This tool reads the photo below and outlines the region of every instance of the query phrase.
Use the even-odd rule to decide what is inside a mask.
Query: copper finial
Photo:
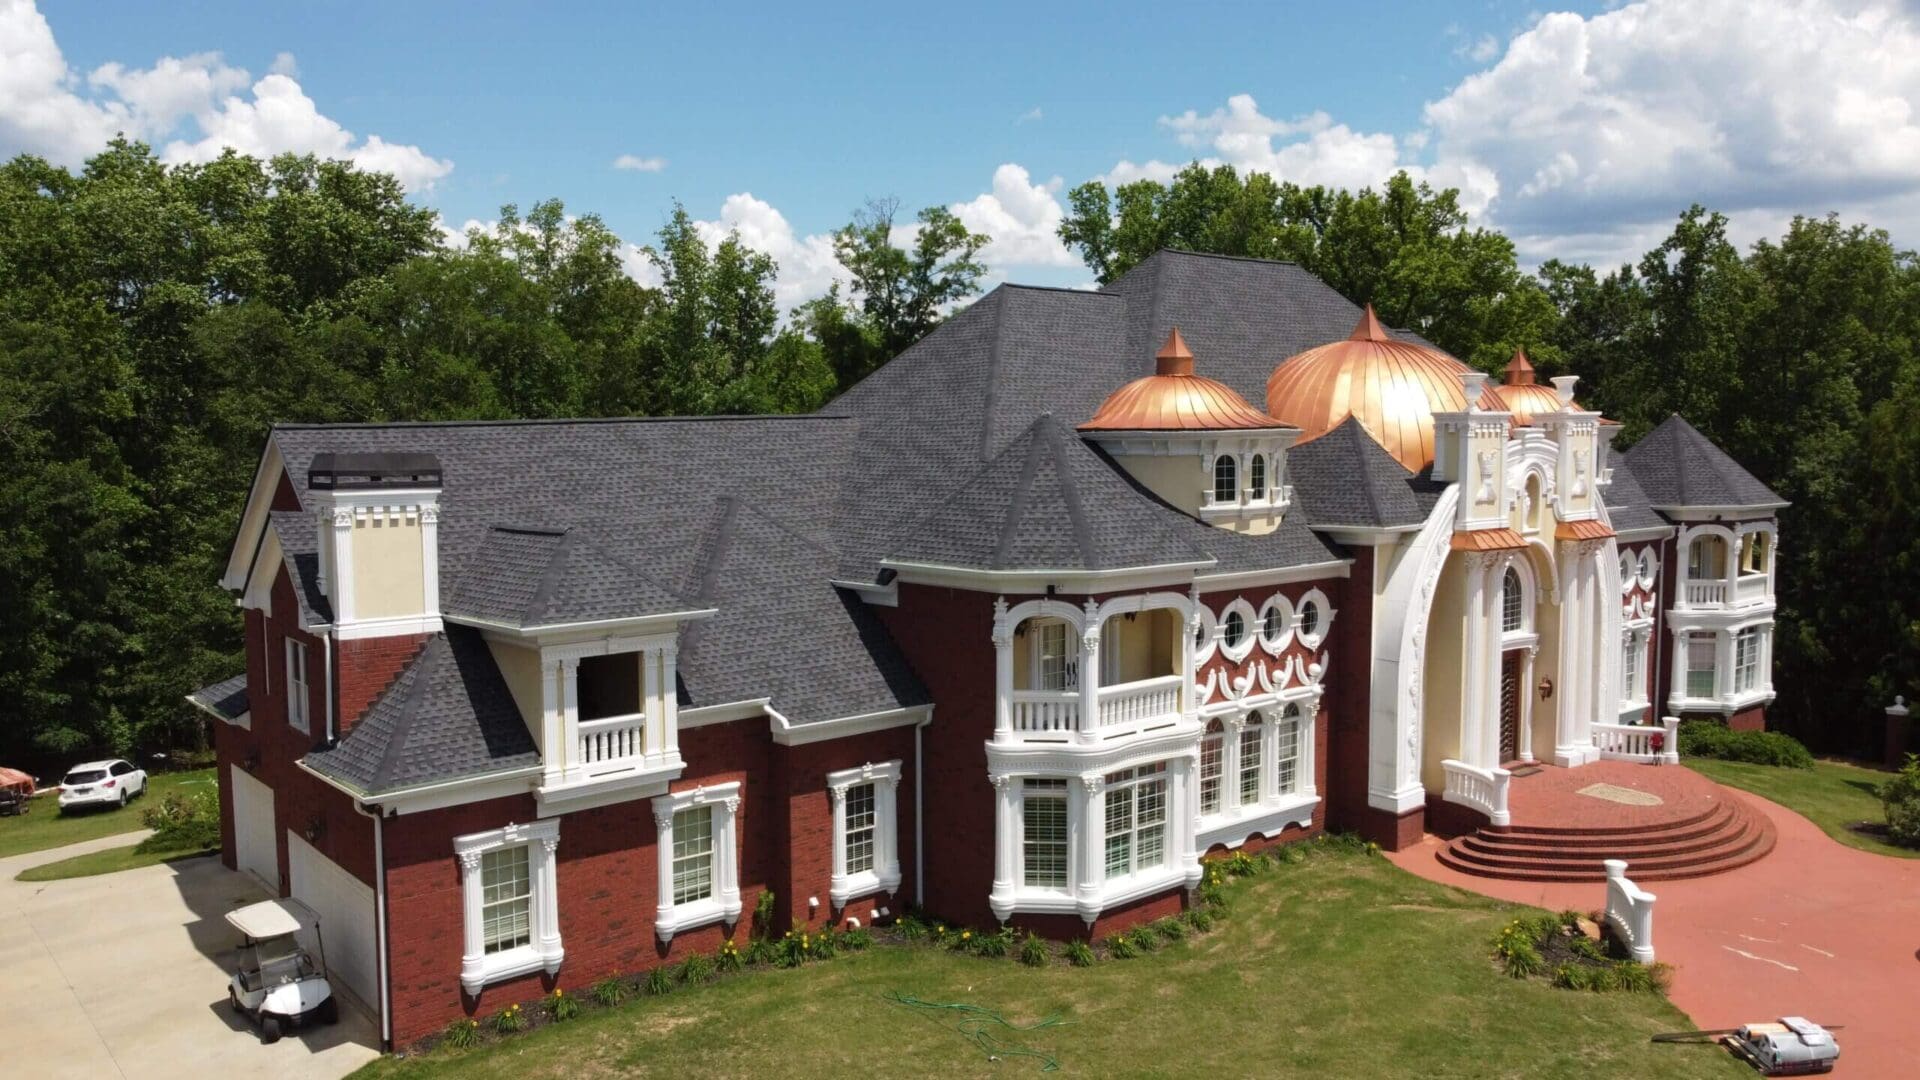
[[[1176,326],[1156,356],[1156,373],[1160,375],[1189,376],[1193,374],[1194,366],[1194,358]]]
[[[1516,349],[1504,372],[1504,384],[1510,386],[1535,384],[1535,370],[1521,347]]]
[[[1380,322],[1372,305],[1367,303],[1363,315],[1350,335],[1349,340],[1366,341],[1386,341],[1391,340]]]

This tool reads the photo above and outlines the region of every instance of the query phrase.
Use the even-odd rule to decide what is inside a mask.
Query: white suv
[[[112,759],[78,765],[69,770],[61,784],[58,805],[63,812],[79,806],[116,804],[123,807],[134,797],[146,793],[147,773],[124,760]]]

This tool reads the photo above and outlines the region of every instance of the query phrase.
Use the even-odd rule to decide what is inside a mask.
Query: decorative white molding
[[[656,853],[658,896],[655,923],[656,934],[663,943],[669,943],[677,932],[715,922],[736,923],[742,909],[738,877],[739,862],[737,816],[741,801],[742,784],[736,781],[659,796],[651,801],[656,827]],[[674,816],[678,811],[701,806],[713,806],[712,826],[713,894],[707,899],[680,904],[673,903]]]
[[[464,945],[460,979],[467,994],[477,996],[484,985],[540,970],[556,975],[564,959],[559,923],[556,852],[559,841],[559,822],[552,820],[509,825],[501,829],[454,837],[453,848],[461,869]],[[482,917],[484,893],[480,864],[485,853],[524,845],[528,849],[531,931],[529,944],[495,953],[486,953]]]
[[[897,728],[923,725],[931,721],[934,705],[928,704],[842,717],[812,723],[796,724],[769,706],[766,710],[773,742],[783,746],[800,746]]]
[[[829,773],[826,778],[833,816],[832,861],[829,896],[834,910],[842,909],[852,899],[878,892],[893,893],[901,882],[897,825],[897,790],[902,771],[900,759],[882,763],[873,763]],[[873,868],[851,874],[847,867],[846,794],[854,785],[871,783],[874,787],[874,837]]]
[[[1653,911],[1657,896],[1643,890],[1624,875],[1628,865],[1624,860],[1608,859],[1603,862],[1607,874],[1605,918],[1634,960],[1644,964],[1655,962],[1655,951],[1653,943]]]

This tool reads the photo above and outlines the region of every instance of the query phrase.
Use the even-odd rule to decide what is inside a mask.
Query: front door
[[[1503,653],[1501,674],[1500,721],[1499,753],[1501,764],[1518,758],[1518,734],[1520,721],[1522,656],[1520,650],[1511,650]]]

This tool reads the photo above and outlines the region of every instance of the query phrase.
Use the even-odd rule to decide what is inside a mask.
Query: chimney
[[[319,519],[319,579],[330,604],[333,627],[340,638],[381,636],[387,633],[428,633],[439,630],[438,522],[442,475],[440,463],[433,455],[416,453],[319,453],[313,459],[308,470],[308,491]]]

